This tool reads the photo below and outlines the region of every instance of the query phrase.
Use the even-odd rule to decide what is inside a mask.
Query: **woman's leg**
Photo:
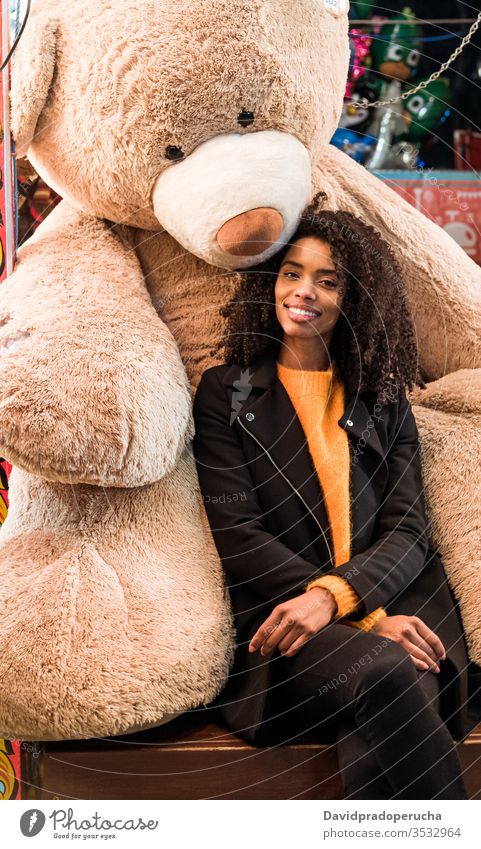
[[[367,741],[352,721],[339,725],[336,736],[338,765],[341,773],[344,792],[343,799],[391,799],[393,792],[391,785],[384,776],[377,759],[371,750]]]
[[[325,627],[292,658],[284,658],[277,652],[273,657],[273,690],[269,697],[278,712],[287,710],[283,722],[288,724],[290,713],[297,729],[302,715],[302,732],[326,722],[336,728],[346,728],[346,722],[357,729],[380,767],[380,778],[371,759],[363,758],[365,774],[368,781],[384,782],[385,798],[418,799],[467,798],[454,742],[418,679],[418,673],[410,657],[404,649],[393,641],[375,634],[355,630],[336,621]],[[342,759],[346,765],[349,759],[343,751]]]
[[[393,799],[466,799],[467,795],[462,776],[461,767],[453,739],[418,679],[418,673],[409,655],[399,645],[395,644],[398,662],[392,667],[389,658],[390,648],[376,670],[370,671],[362,679],[353,681],[351,691],[357,728],[362,733],[381,766],[385,777],[394,789]]]
[[[345,799],[392,799],[392,789],[385,777],[376,757],[362,733],[358,729],[352,720],[338,727],[336,736],[338,761],[343,780]],[[429,671],[423,672],[418,671],[418,679],[431,705],[439,714],[439,677]]]

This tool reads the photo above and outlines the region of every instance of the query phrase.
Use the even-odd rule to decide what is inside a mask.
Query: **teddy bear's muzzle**
[[[225,223],[217,233],[217,242],[223,251],[234,256],[255,256],[261,254],[278,240],[283,229],[284,221],[282,216],[277,210],[263,207],[251,210],[236,216]]]
[[[263,130],[251,133],[234,133],[217,136],[201,144],[182,161],[166,168],[156,181],[152,193],[152,204],[157,220],[185,249],[212,265],[228,269],[246,268],[265,260],[279,249],[294,233],[302,213],[312,194],[311,159],[307,149],[295,136],[275,130]]]

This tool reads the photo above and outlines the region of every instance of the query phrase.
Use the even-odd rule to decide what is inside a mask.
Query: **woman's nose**
[[[311,282],[306,278],[298,281],[298,285],[296,286],[294,294],[298,297],[313,300],[315,299],[316,295],[315,289]]]

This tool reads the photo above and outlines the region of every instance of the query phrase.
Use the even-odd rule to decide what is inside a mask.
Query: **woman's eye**
[[[183,159],[185,155],[181,147],[177,146],[170,145],[165,148],[165,155],[168,160],[173,161],[179,161]]]
[[[289,272],[284,272],[284,276],[288,278],[288,279],[295,278],[293,279],[298,279],[299,275],[295,272],[291,271],[287,271]]]
[[[333,289],[337,288],[338,284],[336,280],[328,278],[324,280],[320,281],[322,285],[326,287],[327,288]]]

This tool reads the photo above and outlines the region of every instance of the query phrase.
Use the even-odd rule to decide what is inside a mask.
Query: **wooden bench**
[[[342,799],[342,789],[334,746],[317,743],[314,737],[301,738],[294,743],[268,747],[253,747],[212,721],[212,713],[195,711],[181,716],[163,726],[123,737],[55,743],[42,743],[22,747],[23,767],[22,799],[38,800],[55,799],[271,799]],[[481,724],[458,748],[470,797],[481,800]]]

